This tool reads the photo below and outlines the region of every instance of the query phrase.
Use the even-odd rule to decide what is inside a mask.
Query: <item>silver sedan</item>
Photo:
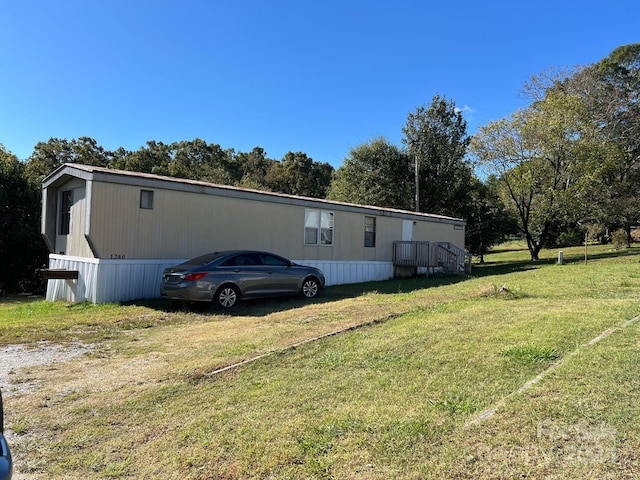
[[[323,272],[316,268],[297,264],[283,257],[271,253],[245,250],[216,252],[191,259],[184,263],[164,270],[160,290],[163,297],[177,300],[193,302],[212,302],[216,305],[225,308],[230,308],[236,305],[240,300],[273,296],[302,295],[307,298],[312,298],[318,295],[325,285]]]

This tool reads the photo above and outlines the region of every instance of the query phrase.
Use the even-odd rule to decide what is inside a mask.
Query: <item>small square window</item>
[[[153,196],[154,192],[153,191],[145,190],[141,190],[140,195],[140,208],[143,209],[153,209]]]

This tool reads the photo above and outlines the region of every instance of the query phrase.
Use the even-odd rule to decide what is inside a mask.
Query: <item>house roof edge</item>
[[[267,198],[278,203],[297,203],[303,205],[322,205],[339,207],[348,210],[357,210],[365,212],[377,212],[381,215],[400,216],[407,218],[418,218],[427,219],[437,222],[467,225],[464,219],[442,215],[391,208],[357,204],[295,195],[244,188],[207,182],[146,173],[129,171],[75,163],[65,163],[58,167],[43,180],[43,189],[54,185],[65,176],[71,176],[88,180],[99,180],[127,184],[135,184],[137,179],[149,182],[158,182],[166,188],[173,185],[175,189],[186,189],[180,186],[192,191],[197,190],[203,193],[216,193],[228,196],[256,198]]]

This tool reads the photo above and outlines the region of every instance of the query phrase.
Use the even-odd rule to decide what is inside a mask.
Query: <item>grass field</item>
[[[555,265],[557,251],[543,252],[540,262],[528,262],[528,253],[515,243],[489,254],[470,279],[437,277],[332,287],[311,304],[297,299],[247,303],[231,314],[205,310],[172,310],[165,302],[99,306],[8,300],[0,303],[0,345],[48,340],[60,343],[84,342],[94,345],[91,354],[64,363],[20,369],[11,380],[39,385],[33,392],[4,399],[19,478],[322,479],[637,478],[640,471],[640,321],[630,321],[640,314],[640,248],[612,251],[603,246],[590,246],[586,265],[583,248],[564,249],[565,266]],[[270,353],[238,368],[216,373],[218,368]],[[344,332],[290,348],[292,344],[346,328]],[[542,372],[548,372],[527,389],[514,394]],[[497,405],[494,414],[481,420],[478,415]],[[606,331],[610,334],[596,343],[588,343]]]

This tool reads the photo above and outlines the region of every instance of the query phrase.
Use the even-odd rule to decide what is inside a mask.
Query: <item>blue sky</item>
[[[640,2],[636,0],[539,0],[535,2],[451,0],[438,2],[413,0],[375,1],[231,0],[0,0],[0,143],[23,160],[29,157],[36,142],[57,138],[93,137],[103,148],[137,150],[149,140],[170,142],[198,138],[243,152],[260,145],[270,158],[280,159],[289,151],[303,151],[315,160],[339,167],[351,149],[380,135],[400,146],[406,115],[439,94],[453,100],[464,112],[470,133],[490,121],[503,118],[525,104],[519,93],[526,79],[550,67],[595,63],[609,54],[615,47],[640,41]]]

